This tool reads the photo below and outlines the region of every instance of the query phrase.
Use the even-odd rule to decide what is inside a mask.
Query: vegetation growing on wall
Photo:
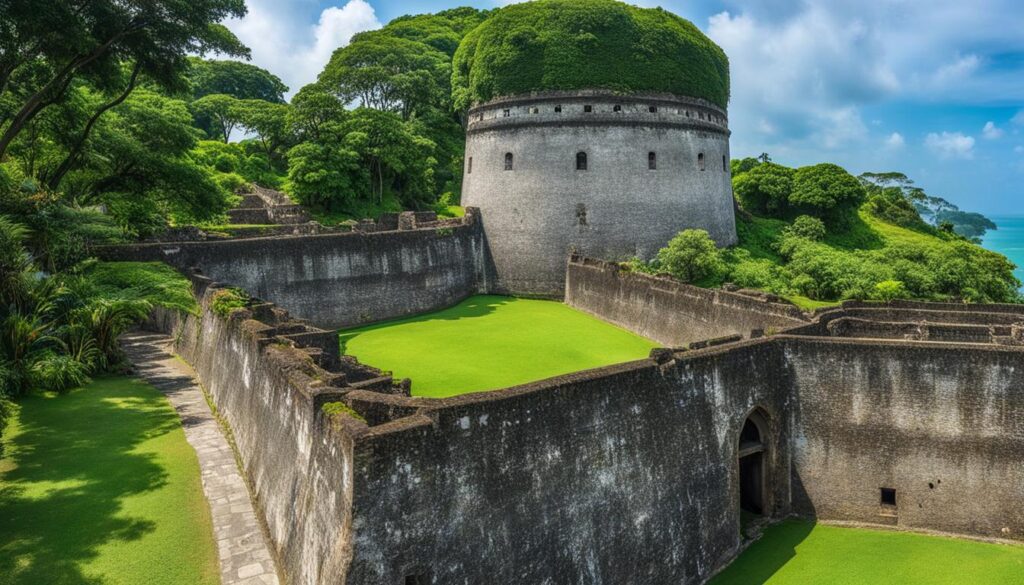
[[[879,179],[880,174],[870,172],[856,179],[834,164],[791,169],[774,163],[747,159],[733,162],[735,195],[741,208],[737,218],[738,246],[722,250],[710,248],[707,233],[693,230],[680,233],[650,264],[634,260],[630,265],[635,270],[668,274],[704,286],[718,286],[727,282],[784,296],[807,308],[847,299],[891,300],[901,298],[941,301],[993,302],[1020,302],[1019,281],[1013,276],[1014,265],[1002,255],[984,249],[952,230],[932,227],[919,216],[914,205],[917,194],[904,186],[896,188]]]
[[[540,0],[535,2],[516,4],[498,10],[481,25],[468,34],[455,55],[453,79],[455,104],[462,108],[500,96],[543,90],[567,90],[599,88],[628,92],[655,91],[702,98],[725,108],[729,99],[729,75],[728,60],[724,52],[691,23],[661,8],[640,8],[613,0]]]

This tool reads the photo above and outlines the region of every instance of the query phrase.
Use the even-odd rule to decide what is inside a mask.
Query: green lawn
[[[0,584],[49,585],[194,585],[217,584],[220,576],[209,510],[202,491],[197,457],[186,441],[178,416],[162,394],[144,382],[121,377],[106,377],[65,396],[33,396],[19,402],[19,414],[9,430],[8,457],[0,461]]]
[[[819,525],[793,520],[770,527],[762,538],[741,555],[729,568],[712,581],[711,585],[947,585],[1010,585],[1024,583],[1024,546],[1009,546],[897,532]]]
[[[434,313],[372,325],[341,332],[342,350],[369,365],[393,371],[396,377],[413,379],[412,392],[415,396],[441,397],[501,388],[586,369],[644,358],[658,344],[557,302],[496,296],[474,296],[453,307]]]

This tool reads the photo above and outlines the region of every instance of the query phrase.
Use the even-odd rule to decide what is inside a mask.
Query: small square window
[[[510,115],[510,111],[509,109],[505,109],[504,111],[503,109],[503,117],[509,117]]]
[[[896,493],[896,489],[892,488],[880,488],[880,501],[881,505],[886,506],[897,506]]]
[[[430,585],[430,581],[428,575],[407,575],[404,581],[404,585]]]
[[[534,114],[538,114],[539,112],[539,108],[535,107],[533,108],[531,108],[531,113]]]
[[[649,112],[652,113],[656,113],[658,112],[658,108],[655,106],[650,106],[649,108]]]
[[[554,107],[554,112],[557,113],[561,113],[562,111],[562,106],[560,105],[558,105]]]
[[[587,113],[591,113],[593,110],[593,106],[591,105],[584,105],[584,112]]]

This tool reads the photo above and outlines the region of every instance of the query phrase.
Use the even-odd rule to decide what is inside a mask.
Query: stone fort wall
[[[628,272],[615,263],[573,256],[567,265],[565,302],[569,305],[670,347],[681,347],[700,340],[737,335],[748,337],[754,334],[770,333],[809,324],[810,318],[793,305],[773,302],[719,289],[705,289],[681,283],[675,279]]]
[[[794,513],[816,518],[1024,540],[1024,517],[1017,508],[1024,484],[1019,462],[1024,450],[1024,340],[1018,331],[980,344],[830,337],[830,332],[689,344],[691,349],[655,350],[649,359],[572,374],[498,391],[438,400],[409,397],[387,374],[338,354],[336,335],[292,320],[282,309],[257,301],[227,317],[209,311],[209,297],[218,285],[198,277],[204,300],[202,316],[154,318],[154,326],[176,333],[178,351],[192,363],[231,427],[277,552],[292,584],[401,584],[420,575],[432,583],[489,582],[625,583],[641,575],[652,583],[703,583],[740,550],[738,439],[744,420],[756,408],[767,420],[766,505],[774,518]],[[950,319],[967,311],[876,306],[894,331],[912,319]],[[342,400],[355,414],[325,415],[322,403]],[[896,489],[896,506],[880,505],[880,488]],[[827,314],[836,323],[847,308]]]
[[[328,328],[344,327],[435,310],[449,306],[487,287],[485,248],[477,211],[469,208],[462,222],[418,222],[414,213],[402,214],[401,222],[382,230],[284,237],[265,237],[218,241],[164,242],[102,247],[94,251],[103,260],[163,261],[186,272],[196,268],[215,280],[243,288],[252,294],[287,307],[293,314]]]
[[[493,290],[512,294],[560,297],[564,288],[564,261],[570,251],[611,260],[624,260],[634,256],[649,258],[683,228],[705,228],[721,246],[736,242],[730,170],[727,120],[725,111],[704,101],[665,95],[618,95],[607,91],[537,94],[495,100],[469,110],[463,188],[463,204],[480,208],[496,275]],[[585,156],[585,169],[577,161]]]

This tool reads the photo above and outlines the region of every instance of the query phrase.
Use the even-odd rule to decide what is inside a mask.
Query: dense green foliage
[[[919,534],[811,524],[796,520],[788,520],[767,528],[761,538],[747,549],[727,568],[711,581],[711,585],[796,585],[813,584],[858,585],[897,584],[904,585],[950,585],[1011,583],[1019,580],[1021,568],[1024,563],[1024,547],[1010,546]]]
[[[196,311],[190,283],[179,274],[160,264],[83,262],[62,272],[43,274],[25,246],[28,230],[0,215],[0,430],[7,411],[7,400],[41,390],[64,392],[88,382],[89,376],[121,367],[122,355],[117,339],[120,334],[147,316],[154,304],[184,311]]]
[[[494,296],[474,296],[446,310],[340,332],[342,349],[368,363],[394,370],[395,378],[412,378],[414,396],[442,397],[501,388],[572,372],[646,357],[655,343],[557,302]]]
[[[481,25],[466,35],[454,58],[453,86],[456,105],[462,108],[500,96],[543,90],[569,90],[599,88],[628,92],[655,91],[702,98],[725,108],[729,99],[729,69],[727,55],[693,24],[663,9],[640,8],[614,0],[539,0],[505,7],[496,11]]]
[[[35,394],[20,401],[9,431],[9,454],[0,463],[0,585],[80,584],[215,585],[220,583],[216,542],[195,451],[186,440],[178,415],[161,393],[142,381],[121,377],[103,377],[65,396]]]
[[[1013,276],[1014,265],[1002,255],[983,249],[954,232],[929,226],[916,212],[913,202],[917,193],[903,176],[902,185],[888,184],[881,174],[864,174],[859,181],[835,165],[817,165],[794,170],[774,163],[746,159],[734,162],[734,191],[742,209],[737,219],[738,245],[718,252],[691,231],[681,233],[649,263],[630,262],[632,269],[670,274],[684,281],[712,287],[728,282],[747,288],[760,289],[786,297],[807,308],[845,299],[889,300],[904,298],[942,301],[957,300],[972,302],[1020,302],[1019,281]]]

